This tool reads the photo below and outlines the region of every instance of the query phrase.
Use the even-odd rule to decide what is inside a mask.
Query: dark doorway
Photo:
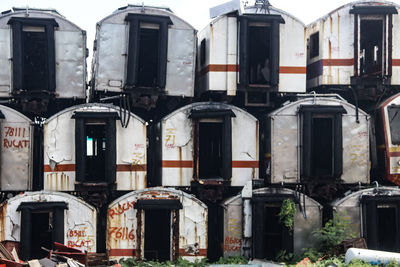
[[[249,84],[259,84],[269,85],[271,80],[271,62],[270,55],[271,33],[271,28],[265,23],[255,23],[249,25],[249,67],[248,71],[249,75]]]
[[[139,56],[138,79],[138,85],[145,87],[152,87],[157,85],[157,81],[159,65],[159,54],[158,54],[160,42],[159,41],[159,25],[154,25],[155,28],[140,28],[139,47]]]
[[[383,44],[382,45],[383,37],[383,21],[380,19],[377,20],[361,20],[360,27],[360,52],[361,56],[360,61],[360,66],[361,74],[368,75],[382,75],[382,66]]]
[[[378,233],[377,238],[378,244],[378,248],[385,251],[392,251],[396,246],[396,236],[398,235],[397,230],[396,220],[397,216],[397,207],[393,204],[377,204],[377,229]]]
[[[101,120],[88,120],[85,124],[86,140],[86,158],[85,179],[86,181],[105,182],[105,176],[106,154],[107,147],[106,130],[106,125],[105,121]]]
[[[53,213],[48,211],[41,212],[32,212],[32,230],[31,235],[32,233],[31,242],[31,257],[36,259],[40,259],[48,256],[48,252],[41,249],[43,247],[48,249],[52,249],[53,243]]]
[[[154,209],[150,210],[145,210],[145,223],[144,244],[145,248],[144,255],[145,259],[150,260],[166,261],[171,259],[171,211],[166,209]]]
[[[47,42],[46,38],[45,27],[41,27],[23,26],[22,34],[23,52],[23,89],[28,90],[37,91],[48,90],[48,82],[47,57],[47,53],[46,48]]]
[[[333,134],[333,117],[325,116],[314,116],[312,123],[312,136],[313,140],[312,151],[312,160],[313,164],[312,169],[312,174],[315,176],[324,176],[331,177],[333,174],[334,151],[333,148],[334,143]]]
[[[199,125],[199,175],[200,179],[223,178],[222,172],[223,152],[222,142],[223,143],[223,122],[200,122]]]
[[[285,234],[284,226],[280,223],[279,219],[279,215],[281,207],[281,203],[268,203],[270,204],[265,204],[264,209],[264,234],[263,232],[265,257],[268,259],[275,259],[279,251],[286,249],[283,245],[283,238]]]

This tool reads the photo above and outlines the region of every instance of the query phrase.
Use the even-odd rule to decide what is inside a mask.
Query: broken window
[[[309,48],[310,52],[310,58],[313,58],[319,56],[319,32],[316,32],[310,36]]]
[[[169,17],[165,16],[161,16],[138,14],[128,14],[125,20],[129,22],[129,43],[128,56],[127,79],[126,83],[128,88],[141,87],[153,87],[164,88],[166,83],[167,50],[168,48],[168,25],[173,24]]]
[[[254,238],[253,251],[254,258],[260,258],[275,259],[275,258],[279,251],[286,250],[287,253],[293,253],[293,231],[284,225],[279,219],[279,215],[283,201],[285,197],[281,195],[282,196],[258,196],[253,199],[253,211],[255,216],[253,216],[253,234]],[[287,196],[286,198],[291,198],[291,196]]]
[[[377,77],[388,76],[392,75],[392,15],[397,13],[397,9],[393,6],[377,6],[355,6],[350,10],[350,14],[354,14],[354,56],[355,60],[354,65],[354,70],[355,76]]]
[[[73,116],[76,120],[75,125],[76,155],[76,169],[77,181],[82,182],[111,183],[115,182],[116,162],[116,124],[115,120],[118,118],[118,114],[113,112],[75,112]]]
[[[204,67],[206,60],[206,39],[204,39],[201,41],[200,48],[200,66]]]
[[[400,145],[400,106],[396,105],[392,105],[387,108],[388,114],[388,121],[390,128],[391,143],[394,145]]]
[[[231,110],[192,110],[189,118],[193,119],[195,141],[194,144],[195,148],[194,159],[195,163],[194,178],[197,179],[230,179],[232,174],[232,142],[231,117],[235,116]]]
[[[54,27],[59,27],[54,19],[27,18],[13,17],[8,22],[12,28],[13,68],[13,86],[14,90],[34,91],[55,91],[55,54]]]
[[[342,173],[342,114],[346,112],[342,106],[333,106],[305,105],[300,107],[299,111],[302,115],[302,147],[301,170],[302,178],[339,178]]]
[[[368,248],[372,249],[396,252],[400,252],[400,239],[399,234],[400,214],[399,210],[400,204],[400,198],[397,196],[386,197],[388,196],[362,196],[361,202],[363,203],[362,208],[364,231],[362,236],[366,239]]]
[[[244,15],[240,17],[240,85],[245,88],[248,86],[251,87],[265,87],[276,86],[278,83],[279,77],[279,25],[284,22],[283,18],[279,15]]]
[[[48,254],[40,248],[43,247],[52,250],[54,242],[64,243],[64,210],[69,208],[65,202],[22,202],[17,209],[21,214],[20,248],[20,255],[22,259],[27,260],[34,258],[42,258]]]

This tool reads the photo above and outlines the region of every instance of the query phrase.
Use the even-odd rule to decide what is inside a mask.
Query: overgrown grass
[[[185,259],[180,258],[175,262],[165,261],[167,262],[147,261],[141,261],[131,258],[127,259],[121,259],[120,263],[122,267],[131,267],[135,266],[140,267],[169,267],[173,266],[180,267],[205,267],[210,265],[210,262],[205,258],[191,262]],[[221,257],[215,264],[246,264],[249,262],[246,258],[239,256],[224,258]]]

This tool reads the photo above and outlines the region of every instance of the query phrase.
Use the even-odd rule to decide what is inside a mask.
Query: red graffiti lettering
[[[108,234],[109,238],[119,239],[124,240],[135,240],[134,229],[130,229],[127,227],[110,227],[108,230]]]
[[[77,240],[79,241],[74,242],[76,241],[68,241],[67,244],[69,247],[79,247],[77,248],[86,247],[90,247],[91,245],[91,240]]]
[[[3,143],[3,147],[6,148],[26,148],[28,146],[29,142],[29,140],[9,140],[5,138],[4,137]]]
[[[224,251],[238,251],[242,248],[241,247],[242,242],[240,238],[230,237],[229,236],[225,238],[224,247]]]
[[[108,211],[108,216],[112,218],[113,220],[114,216],[123,214],[125,212],[130,209],[134,207],[135,201],[131,201],[133,202],[128,202],[121,204],[123,205],[119,204],[118,203],[118,207],[113,208]]]
[[[83,230],[70,230],[68,234],[70,238],[71,237],[80,237],[78,238],[84,237],[86,236],[86,232]]]
[[[25,137],[26,132],[26,128],[16,127],[10,127],[6,126],[5,129],[5,137]]]

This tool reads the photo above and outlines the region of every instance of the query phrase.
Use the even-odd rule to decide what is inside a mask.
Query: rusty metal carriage
[[[198,73],[197,95],[219,93],[231,97],[239,95],[246,105],[264,106],[271,104],[269,97],[271,93],[305,93],[306,67],[305,26],[301,21],[289,14],[272,6],[263,7],[255,4],[255,6],[247,6],[237,12],[231,12],[227,14],[222,14],[217,17],[198,34],[198,59],[197,63]]]
[[[77,191],[96,186],[118,190],[134,190],[146,187],[146,163],[146,125],[144,121],[134,114],[111,105],[93,103],[74,106],[64,110],[47,119],[44,125],[44,189],[59,191]],[[130,123],[122,126],[121,121],[125,119]]]

